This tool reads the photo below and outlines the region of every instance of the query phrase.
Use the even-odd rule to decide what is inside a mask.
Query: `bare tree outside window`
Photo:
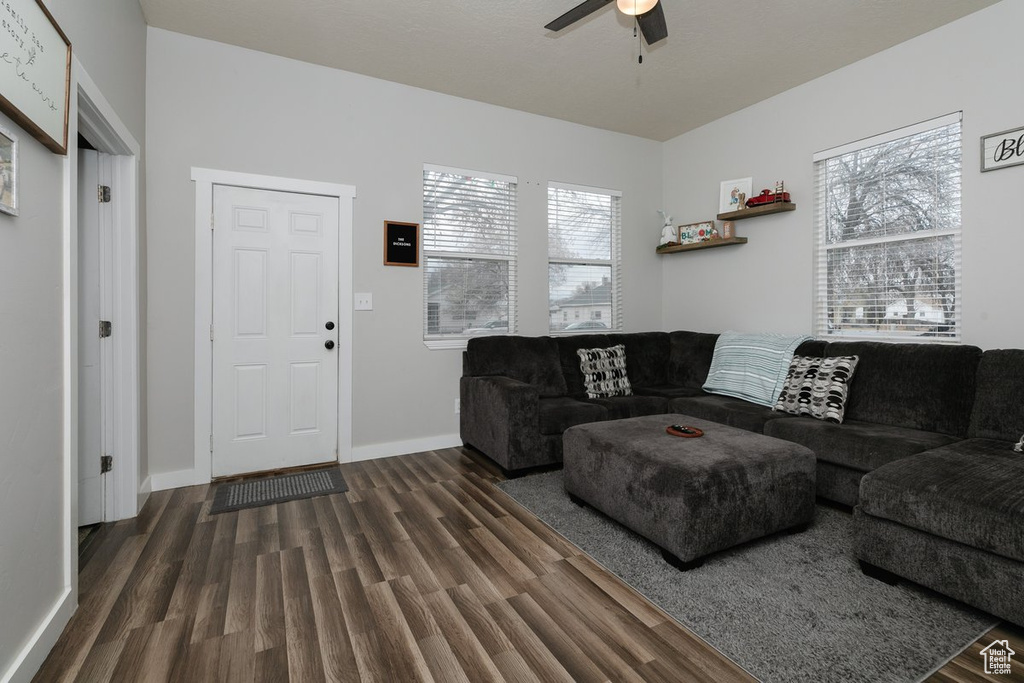
[[[959,337],[959,273],[961,146],[959,122],[833,156],[818,162],[819,285],[818,316],[819,335],[883,338],[932,337],[955,339]]]
[[[457,337],[515,332],[516,184],[514,179],[498,179],[452,169],[425,168],[423,186],[423,244],[425,279],[425,338]]]

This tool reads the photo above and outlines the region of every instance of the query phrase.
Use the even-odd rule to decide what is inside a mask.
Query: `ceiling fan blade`
[[[658,2],[653,9],[637,17],[640,28],[648,45],[651,45],[667,37],[667,27],[662,7],[664,2]]]
[[[609,4],[613,0],[586,0],[565,13],[545,26],[546,29],[556,32],[582,19]]]

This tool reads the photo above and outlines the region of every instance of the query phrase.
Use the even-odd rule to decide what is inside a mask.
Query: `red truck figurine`
[[[773,193],[768,189],[764,189],[759,195],[751,198],[746,201],[746,207],[751,208],[758,206],[778,202],[791,202],[790,193],[785,191]]]

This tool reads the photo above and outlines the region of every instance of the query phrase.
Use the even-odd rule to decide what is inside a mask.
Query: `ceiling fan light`
[[[652,9],[658,2],[658,0],[617,0],[616,4],[618,8],[622,13],[630,16],[641,15],[646,13]]]

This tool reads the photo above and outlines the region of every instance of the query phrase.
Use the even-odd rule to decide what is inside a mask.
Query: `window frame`
[[[429,265],[430,259],[449,261],[463,261],[486,260],[507,263],[508,327],[502,334],[515,334],[517,327],[517,312],[518,218],[518,178],[514,176],[425,163],[422,170],[421,200],[423,204],[422,252],[423,272],[422,341],[430,350],[465,349],[468,341],[473,335],[465,334],[466,330],[461,334],[428,334],[431,311],[429,284],[431,271]],[[507,200],[510,212],[507,254],[466,251],[457,251],[434,248],[428,245],[431,233],[426,208],[427,173],[455,175],[468,177],[478,180],[492,181],[509,184]]]
[[[549,181],[545,192],[547,220],[548,251],[547,255],[548,277],[548,298],[547,333],[553,336],[569,336],[578,334],[609,333],[619,333],[623,331],[621,240],[622,236],[622,192],[618,190],[553,181]],[[604,196],[611,198],[610,251],[608,259],[554,257],[551,252],[552,212],[551,190],[585,193]],[[610,268],[610,314],[607,321],[611,325],[606,329],[600,330],[588,329],[576,330],[552,329],[550,268],[551,264],[574,266],[597,266]],[[575,308],[573,322],[582,321],[579,310]],[[594,320],[592,311],[587,321]],[[562,309],[564,323],[566,311]]]
[[[812,328],[816,338],[837,341],[879,341],[899,343],[921,342],[959,344],[963,340],[962,283],[962,234],[963,142],[962,111],[946,115],[819,152],[813,155],[815,184],[813,288],[813,311]],[[829,193],[828,161],[849,154],[946,128],[954,125],[958,127],[956,132],[949,135],[949,143],[959,140],[959,152],[956,168],[948,168],[950,176],[956,178],[957,192],[955,226],[890,234],[874,235],[828,243],[829,217],[828,211]],[[949,332],[917,333],[895,329],[830,329],[829,305],[835,300],[830,287],[829,254],[846,249],[859,249],[864,253],[874,249],[884,249],[886,245],[911,242],[934,243],[949,237],[952,249],[953,287],[937,289],[937,293],[951,289],[954,306],[944,321],[948,321]],[[891,328],[906,327],[905,323],[892,323]],[[909,309],[906,299],[903,304]]]

